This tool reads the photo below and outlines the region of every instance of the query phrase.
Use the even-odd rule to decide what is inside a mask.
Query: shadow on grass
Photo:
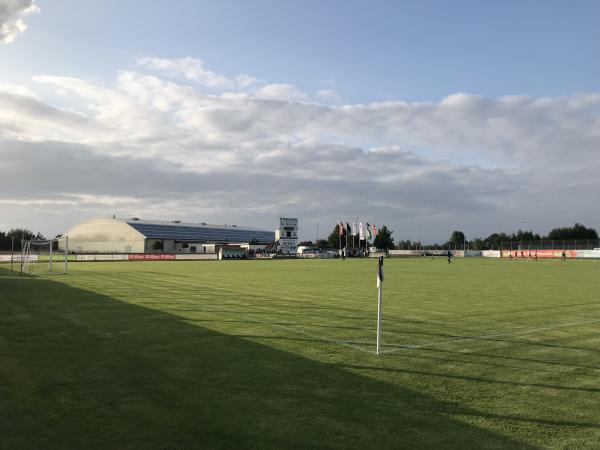
[[[13,450],[28,448],[118,448],[139,449],[168,448],[452,448],[525,449],[533,447],[481,428],[452,419],[453,415],[477,415],[476,411],[445,403],[419,393],[367,378],[332,365],[318,362],[237,337],[220,333],[189,323],[178,317],[126,303],[92,292],[69,287],[56,278],[50,281],[33,277],[14,277],[0,268],[0,447]]]

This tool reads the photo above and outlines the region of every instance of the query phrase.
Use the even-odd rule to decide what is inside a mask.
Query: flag
[[[369,240],[372,238],[371,225],[368,223],[366,223],[366,232],[365,230],[366,239]]]
[[[378,259],[378,265],[377,284],[377,288],[381,288],[381,286],[384,280],[383,263],[383,258],[381,255]]]
[[[356,226],[355,222],[353,222],[352,227],[353,232],[352,233],[353,236],[356,236],[357,232],[356,234]]]
[[[343,236],[345,235],[345,231],[343,223],[340,220],[339,225],[339,236]]]
[[[359,222],[359,240],[364,240],[365,238],[364,228],[362,222]]]
[[[376,227],[374,223],[373,226],[373,234],[376,238],[378,231]]]
[[[352,234],[352,228],[351,228],[349,223],[347,221],[346,226],[346,231],[348,234]]]

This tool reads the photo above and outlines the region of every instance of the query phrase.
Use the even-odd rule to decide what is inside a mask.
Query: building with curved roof
[[[275,237],[275,232],[255,228],[232,225],[216,225],[204,223],[186,223],[179,221],[167,221],[143,220],[136,218],[127,219],[98,217],[83,222],[70,229],[66,234],[69,238],[69,249],[79,253],[142,253],[158,251],[180,253],[205,253],[214,250],[215,245],[226,245],[255,243],[264,244],[274,243]]]

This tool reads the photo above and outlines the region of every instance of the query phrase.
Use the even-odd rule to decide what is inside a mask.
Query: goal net
[[[58,238],[45,240],[36,239],[28,240],[23,242],[21,258],[21,272],[26,274],[45,273],[68,273],[68,236]]]

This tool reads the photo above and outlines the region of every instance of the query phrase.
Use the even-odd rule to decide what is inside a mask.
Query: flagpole
[[[339,255],[341,259],[341,241],[342,225],[340,220],[339,222],[338,228],[338,232],[339,250]]]

